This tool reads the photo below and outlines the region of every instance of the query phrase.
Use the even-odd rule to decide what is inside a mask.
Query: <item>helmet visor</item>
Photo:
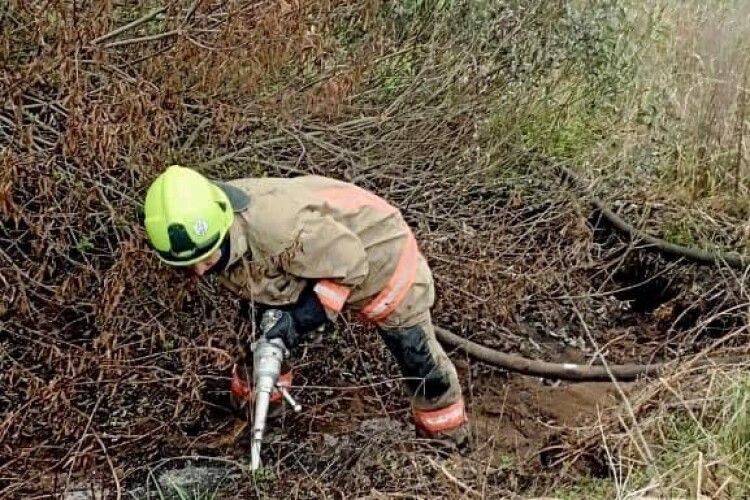
[[[197,263],[212,254],[220,244],[221,233],[217,233],[213,238],[201,245],[197,245],[189,239],[186,241],[190,242],[181,246],[181,251],[177,252],[173,249],[167,251],[163,251],[156,248],[152,247],[164,261],[172,265],[179,266],[188,266]]]

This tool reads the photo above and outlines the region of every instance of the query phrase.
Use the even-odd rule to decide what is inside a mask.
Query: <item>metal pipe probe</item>
[[[285,350],[283,342],[279,339],[267,339],[263,337],[257,342],[253,355],[254,359],[253,376],[254,382],[255,404],[252,439],[251,444],[251,471],[259,470],[261,463],[260,454],[271,396],[274,389],[279,390],[286,400],[297,413],[301,408],[284,388],[277,385]]]

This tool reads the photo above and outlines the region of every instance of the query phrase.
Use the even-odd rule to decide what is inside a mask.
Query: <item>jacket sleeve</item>
[[[367,277],[369,269],[366,251],[359,237],[330,216],[316,213],[310,213],[302,217],[298,234],[300,249],[286,269],[291,274],[316,281],[314,290],[332,320],[340,312],[354,288],[361,284]]]
[[[250,270],[248,262],[242,260],[233,267],[227,275],[221,277],[222,284],[239,295],[258,304],[266,306],[287,306],[296,303],[307,282],[303,277],[294,276],[277,268],[269,268],[258,270]]]

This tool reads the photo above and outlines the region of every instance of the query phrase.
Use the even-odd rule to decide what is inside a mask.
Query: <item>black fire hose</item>
[[[535,360],[516,355],[501,352],[484,346],[459,336],[448,330],[436,325],[435,332],[438,340],[450,346],[463,350],[472,358],[503,369],[523,374],[545,378],[578,381],[628,381],[633,380],[643,375],[653,375],[663,368],[664,364],[649,364],[645,365],[637,364],[611,365],[585,365],[569,363],[557,363]]]
[[[666,365],[660,364],[588,365],[565,363],[555,363],[531,359],[498,351],[461,337],[446,329],[435,326],[436,337],[442,342],[450,346],[464,350],[470,357],[497,367],[522,374],[547,378],[578,381],[609,381],[613,380],[626,381],[633,380],[641,376],[657,374]],[[749,257],[735,253],[714,252],[673,244],[648,234],[631,225],[611,210],[599,199],[589,193],[580,177],[568,168],[557,164],[555,168],[559,176],[576,184],[578,188],[585,190],[592,204],[614,228],[628,235],[631,239],[643,241],[649,244],[645,249],[656,251],[664,254],[683,258],[700,264],[717,265],[726,265],[738,269],[745,269],[750,263]]]
[[[727,265],[733,268],[743,270],[750,264],[750,258],[733,252],[725,252],[711,251],[674,244],[653,236],[638,229],[620,217],[610,209],[599,199],[591,194],[580,177],[570,169],[561,165],[556,165],[555,168],[559,176],[570,181],[586,192],[591,203],[614,228],[627,235],[633,240],[641,240],[651,245],[643,248],[647,250],[651,250],[676,257],[681,257],[694,262],[706,265]]]

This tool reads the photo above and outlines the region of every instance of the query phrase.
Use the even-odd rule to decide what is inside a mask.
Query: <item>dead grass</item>
[[[613,129],[600,126],[616,114],[601,110],[621,97],[616,77],[630,53],[611,39],[625,20],[616,18],[602,27],[612,3],[595,1],[592,16],[545,1],[497,3],[453,2],[223,2],[203,0],[125,6],[111,1],[86,5],[11,1],[1,6],[0,152],[0,282],[0,496],[12,497],[59,493],[81,476],[110,488],[142,484],[149,467],[171,457],[201,455],[243,461],[243,446],[216,445],[228,431],[229,416],[222,408],[227,370],[250,331],[235,300],[208,283],[191,283],[159,265],[145,246],[138,220],[143,191],[156,173],[173,161],[196,166],[211,176],[326,174],[357,182],[397,203],[419,234],[440,286],[436,315],[442,323],[490,346],[541,357],[558,357],[571,345],[583,359],[595,358],[597,350],[580,329],[578,313],[609,361],[640,360],[691,353],[746,322],[742,284],[729,275],[686,268],[641,256],[632,244],[604,234],[548,172],[546,155],[583,155]],[[429,445],[404,432],[375,432],[360,426],[376,416],[406,422],[407,404],[394,385],[395,368],[374,336],[360,327],[345,327],[299,356],[299,373],[305,414],[284,421],[284,438],[266,448],[281,480],[238,484],[244,495],[273,496],[280,484],[290,496],[421,495],[461,496],[472,490],[493,495],[543,491],[554,479],[536,462],[511,471],[480,454],[449,464]],[[663,302],[635,300],[643,284],[657,281],[656,289],[674,290]],[[156,15],[117,36],[101,37],[156,10]],[[344,441],[338,446],[325,445],[324,431]],[[585,74],[586,67],[600,68],[603,78]],[[747,339],[738,333],[727,345],[742,345]],[[560,84],[554,96],[539,90]],[[604,48],[611,52],[588,64]]]
[[[748,458],[748,407],[747,378],[744,365],[719,367],[701,375],[678,369],[675,373],[656,382],[633,398],[639,417],[635,425],[647,438],[653,459],[645,460],[640,446],[632,440],[632,423],[618,415],[603,415],[599,426],[584,438],[598,441],[597,449],[612,479],[595,481],[589,484],[577,485],[572,491],[582,493],[591,488],[609,491],[609,496],[619,498],[638,498],[644,496],[655,496],[659,498],[693,497],[718,498],[741,498],[747,495],[748,476],[750,469]]]
[[[750,29],[750,12],[745,2],[719,0],[708,2],[675,2],[666,0],[652,3],[645,10],[633,4],[625,7],[625,23],[632,28],[624,39],[636,50],[632,53],[625,51],[614,59],[623,59],[631,69],[619,95],[604,109],[610,111],[594,119],[593,130],[603,130],[594,143],[590,143],[570,159],[602,183],[601,191],[613,202],[623,198],[634,200],[651,212],[640,215],[657,223],[644,222],[650,230],[672,241],[710,248],[746,250],[748,206],[747,149],[747,42]]]

